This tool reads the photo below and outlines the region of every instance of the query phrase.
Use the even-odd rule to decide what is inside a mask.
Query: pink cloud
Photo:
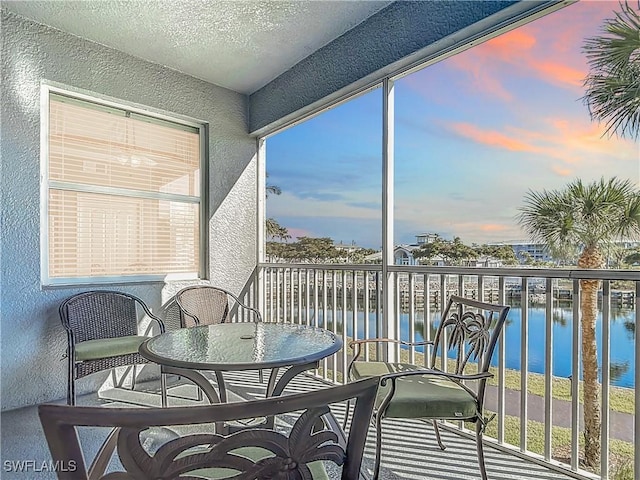
[[[468,222],[460,221],[452,222],[447,225],[453,236],[459,236],[465,243],[471,239],[476,242],[481,244],[487,242],[495,241],[498,238],[516,238],[519,234],[519,227],[513,225],[491,224],[485,224],[472,221]]]
[[[296,240],[301,237],[313,237],[314,235],[313,233],[308,230],[300,228],[292,227],[291,228],[287,227],[288,234],[291,236],[291,240],[295,241]]]
[[[498,224],[482,224],[484,225],[479,225],[478,229],[484,232],[500,232],[508,230],[512,227],[509,227],[504,225]]]
[[[458,55],[448,60],[449,64],[455,68],[467,72],[469,76],[465,81],[466,87],[492,96],[500,99],[506,102],[510,102],[514,99],[513,95],[504,87],[502,83],[493,72],[487,70],[481,57],[477,57],[472,59],[462,55]]]
[[[535,70],[540,77],[559,84],[563,84],[578,87],[582,87],[584,79],[587,73],[586,70],[578,69],[559,63],[544,61],[546,62],[535,62],[531,63],[532,70]]]
[[[475,90],[498,98],[507,102],[513,100],[513,95],[504,87],[502,77],[497,70],[500,65],[515,65],[521,62],[526,52],[534,47],[537,39],[520,28],[502,35],[460,54],[447,59],[447,65],[467,73],[468,86]]]
[[[588,153],[592,154],[609,156],[613,153],[618,152],[630,151],[637,148],[631,140],[614,137],[610,138],[603,135],[604,129],[602,125],[582,119],[551,118],[547,121],[552,127],[552,133],[546,135],[548,139],[558,146],[562,146],[564,149],[572,151],[579,155]]]
[[[601,136],[604,128],[584,118],[551,117],[546,119],[541,119],[540,124],[531,128],[507,126],[502,130],[491,129],[464,122],[446,124],[445,128],[462,137],[490,147],[515,152],[524,152],[540,154],[540,156],[561,161],[565,165],[549,167],[554,173],[564,176],[571,175],[574,171],[575,166],[589,159],[608,158],[614,157],[623,158],[638,148],[632,141],[615,137],[611,138]]]
[[[618,6],[618,2],[580,2],[580,5],[571,5],[524,26],[501,35],[447,60],[447,64],[456,69],[468,73],[468,80],[474,89],[508,102],[513,96],[504,85],[504,80],[515,75],[538,78],[546,82],[574,90],[581,90],[584,79],[589,71],[586,60],[581,50],[584,39],[599,34],[603,20],[614,16],[613,12]]]
[[[492,130],[482,129],[474,125],[466,123],[456,123],[450,124],[450,128],[456,133],[462,136],[483,144],[512,151],[532,151],[536,149],[533,146],[514,138],[508,136],[500,132]]]
[[[537,42],[536,37],[524,28],[516,29],[494,38],[477,47],[477,50],[486,57],[498,58],[504,61],[512,61],[517,60],[521,57],[523,53],[531,50],[536,46]]]
[[[573,170],[556,165],[552,165],[551,168],[552,172],[553,172],[560,176],[567,177],[573,175]]]

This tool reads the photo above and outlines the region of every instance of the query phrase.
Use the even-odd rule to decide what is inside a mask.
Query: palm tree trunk
[[[583,386],[584,416],[585,462],[587,466],[595,467],[599,464],[601,447],[600,440],[601,425],[600,388],[598,376],[598,365],[596,337],[597,300],[600,280],[580,280],[582,294],[580,299],[581,315]],[[578,268],[602,268],[602,255],[594,248],[585,248],[578,262]]]

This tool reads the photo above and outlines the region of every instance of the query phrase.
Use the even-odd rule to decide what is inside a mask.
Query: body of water
[[[610,339],[611,385],[633,388],[635,375],[634,360],[635,344],[635,313],[634,309],[612,308],[610,319]],[[554,308],[553,335],[553,376],[570,377],[572,372],[572,360],[573,314],[571,306]],[[546,327],[545,308],[529,307],[529,328],[528,351],[529,355],[528,368],[530,372],[545,373],[545,331]],[[506,367],[519,370],[521,362],[520,348],[521,320],[522,312],[521,308],[512,308],[509,313],[508,320],[505,331],[506,349]],[[599,362],[601,365],[602,351],[602,317],[600,312],[597,319],[596,332]]]
[[[610,325],[611,381],[612,385],[634,388],[635,369],[634,364],[635,312],[632,308],[612,308]],[[553,376],[568,377],[572,374],[572,338],[573,332],[572,309],[570,305],[553,309]],[[528,368],[530,372],[543,374],[545,370],[545,336],[546,324],[544,307],[530,307],[529,311]],[[511,307],[504,332],[506,343],[506,368],[519,370],[521,363],[521,327],[522,309],[518,307]],[[409,314],[401,314],[401,338],[409,341]],[[601,363],[602,347],[602,318],[600,313],[597,320],[597,337],[599,361]],[[364,330],[364,312],[358,312],[358,337],[362,338]],[[368,315],[370,335],[374,337],[376,317],[371,311]],[[347,335],[352,337],[352,312],[347,313]],[[417,314],[415,320],[414,330],[422,329],[423,315]],[[434,311],[433,322],[439,321],[439,313]],[[416,341],[422,340],[422,336],[416,332]],[[327,318],[332,319],[332,311],[327,311]],[[341,311],[338,311],[337,319],[342,319]],[[319,311],[321,324],[323,313]]]

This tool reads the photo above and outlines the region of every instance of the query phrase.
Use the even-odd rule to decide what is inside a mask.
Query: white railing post
[[[601,363],[602,367],[601,396],[602,405],[601,410],[601,460],[600,471],[602,480],[607,480],[609,477],[608,473],[609,469],[609,436],[610,416],[609,407],[610,403],[609,399],[610,391],[610,282],[606,280],[602,282],[602,356]]]
[[[545,330],[545,415],[545,441],[544,458],[549,462],[552,458],[552,447],[553,393],[553,279],[547,277],[546,281],[545,298],[546,309]]]
[[[571,444],[571,469],[576,472],[579,467],[579,437],[580,415],[579,403],[580,381],[580,362],[581,358],[580,354],[581,348],[580,343],[581,339],[580,330],[581,315],[580,306],[580,295],[579,280],[575,279],[573,282],[573,291],[572,295],[573,303],[573,313],[572,318],[573,322],[572,343],[572,354],[571,399]]]
[[[397,336],[400,329],[400,322],[414,322],[421,310],[415,299],[422,293],[425,323],[424,338],[430,335],[431,312],[439,307],[430,305],[431,292],[437,293],[440,307],[446,303],[447,289],[463,288],[468,283],[460,282],[461,277],[476,277],[478,296],[493,302],[495,297],[484,298],[484,287],[493,288],[497,277],[499,303],[511,303],[506,284],[520,286],[523,333],[508,346],[517,348],[518,343],[522,354],[517,365],[509,367],[520,371],[520,439],[512,445],[506,442],[506,426],[510,408],[506,396],[506,334],[512,326],[507,325],[498,345],[497,440],[486,436],[486,441],[503,451],[581,480],[607,479],[610,464],[607,458],[614,447],[609,443],[616,435],[610,422],[611,394],[614,388],[609,370],[611,363],[611,346],[616,342],[610,323],[612,319],[613,281],[632,281],[635,286],[635,324],[640,323],[640,282],[636,272],[617,270],[494,268],[411,266],[387,265],[387,271],[393,274],[394,322],[382,325]],[[386,294],[376,286],[376,295],[381,292],[375,304],[370,304],[374,278],[383,278],[381,265],[353,265],[267,264],[258,265],[264,271],[266,303],[270,310],[285,308],[293,319],[309,306],[306,296],[313,296],[315,324],[323,323],[337,333],[337,323],[341,309],[344,329],[341,333],[344,341],[348,325],[348,311],[352,311],[353,336],[359,338],[369,337],[374,321],[369,322],[369,310],[377,311]],[[580,464],[580,367],[581,348],[580,313],[580,282],[584,279],[603,279],[602,326],[602,445],[601,474],[589,473]],[[554,334],[556,309],[555,297],[559,280],[572,283],[569,299],[572,303],[571,376],[570,418],[558,414],[562,409],[555,408],[554,391],[553,358],[562,351],[554,346],[555,340],[566,342],[558,333]],[[540,355],[544,356],[544,370],[539,372],[544,375],[544,411],[541,417],[534,412],[530,420],[527,410],[533,407],[527,396],[529,368],[528,359]],[[553,459],[553,429],[570,423],[571,447],[570,461],[560,462]],[[544,422],[544,445],[540,451],[532,452],[528,443],[527,421]],[[337,382],[336,373],[345,369],[347,351],[343,351],[328,362],[323,362],[323,378]],[[544,325],[540,325],[538,314],[539,292],[534,288],[540,280],[544,280],[545,292]],[[635,385],[640,384],[640,335],[635,335]],[[636,399],[634,427],[635,439],[640,437],[640,397],[636,389]],[[282,285],[288,281],[299,288],[312,278],[314,291],[303,294]],[[365,322],[362,330],[357,324],[360,291],[364,292],[363,301]],[[409,295],[409,310],[398,315],[400,293]],[[632,439],[635,456],[632,464],[639,472],[640,444]],[[537,332],[533,328],[544,328],[544,346],[538,345]],[[346,298],[350,278],[353,297],[351,301]],[[298,302],[297,309],[290,309],[294,294]],[[408,328],[411,337],[418,333],[412,324]],[[535,338],[536,348],[535,356],[529,352]],[[292,271],[298,272],[297,282],[290,276]],[[472,434],[463,428],[458,433],[465,435]],[[304,282],[299,276],[302,271],[307,274]],[[416,360],[414,351],[409,351],[410,359]],[[358,279],[360,273],[363,281],[359,287]],[[381,330],[376,336],[383,336],[386,330]]]
[[[498,349],[498,376],[497,409],[498,422],[497,429],[497,439],[500,444],[504,443],[505,438],[506,418],[506,339],[506,335],[504,329],[499,338]],[[505,278],[501,276],[499,279],[499,297],[501,302],[505,303]]]
[[[528,347],[529,333],[528,329],[529,311],[528,295],[529,287],[529,278],[522,278],[521,287],[521,345],[520,349],[521,353],[520,370],[520,390],[520,449],[523,453],[527,450],[528,438],[528,374],[528,364],[529,356]]]

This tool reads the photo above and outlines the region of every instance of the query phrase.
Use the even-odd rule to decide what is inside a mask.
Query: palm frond
[[[624,180],[614,177],[585,184],[578,179],[570,183],[561,191],[528,192],[525,196],[523,205],[517,218],[518,222],[531,238],[547,245],[554,254],[573,252],[578,248],[602,248],[611,243],[622,238],[640,238],[640,190],[629,180]]]
[[[582,99],[588,108],[592,119],[605,124],[605,135],[612,135],[616,133],[623,137],[638,138],[640,130],[640,14],[626,2],[620,4],[621,11],[615,13],[615,18],[605,20],[603,35],[586,39],[582,47],[591,70],[584,82],[586,93]]]

